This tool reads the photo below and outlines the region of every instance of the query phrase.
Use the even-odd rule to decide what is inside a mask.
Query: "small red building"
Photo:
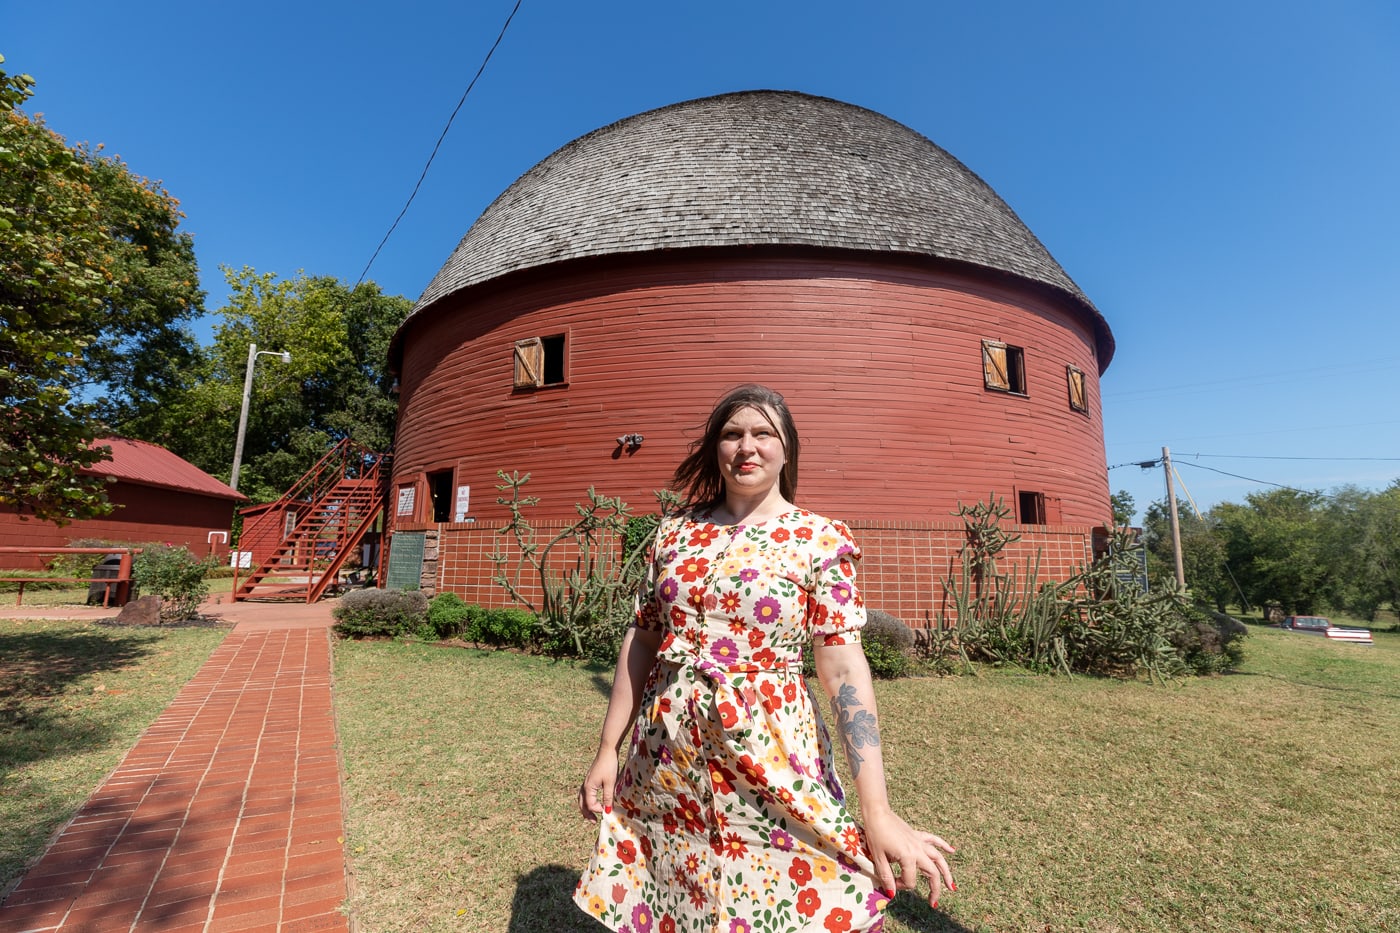
[[[115,509],[107,516],[59,525],[22,516],[12,509],[0,509],[0,546],[62,547],[81,539],[133,544],[155,542],[184,546],[197,556],[211,554],[224,562],[228,553],[231,522],[235,505],[247,499],[235,490],[162,447],[142,441],[112,438],[95,441],[93,447],[109,447],[113,459],[96,464],[84,472],[112,478],[106,492]],[[16,569],[38,568],[38,558],[28,563],[12,555],[5,562]]]
[[[917,623],[937,604],[963,538],[956,507],[999,496],[1013,509],[1026,553],[1040,549],[1044,574],[1064,576],[1091,556],[1092,528],[1111,516],[1098,383],[1114,352],[1114,339],[1102,315],[1001,198],[973,172],[921,134],[878,113],[836,101],[790,92],[746,92],[686,102],[624,119],[569,143],[524,174],[477,219],[394,337],[390,362],[402,382],[390,508],[397,534],[425,535],[421,583],[485,603],[502,601],[487,560],[507,511],[496,503],[497,470],[530,472],[528,493],[542,497],[534,518],[566,520],[591,486],[649,510],[715,400],[735,384],[762,381],[785,394],[803,436],[799,504],[850,523],[865,549],[864,587],[871,604]]]

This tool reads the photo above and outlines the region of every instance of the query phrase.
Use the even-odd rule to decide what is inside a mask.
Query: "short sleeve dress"
[[[846,807],[817,700],[801,673],[801,657],[807,644],[857,644],[866,614],[854,580],[860,552],[843,524],[797,508],[754,525],[724,526],[699,513],[668,518],[657,531],[651,583],[635,624],[664,633],[655,666],[648,677],[610,813],[601,816],[597,847],[574,895],[579,906],[613,930],[625,933],[776,933],[881,930],[887,898],[878,888],[863,831]]]

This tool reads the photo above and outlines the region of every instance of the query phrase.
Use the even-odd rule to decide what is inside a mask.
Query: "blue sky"
[[[1119,349],[1102,382],[1110,487],[1132,492],[1141,508],[1164,494],[1163,471],[1117,465],[1155,459],[1170,446],[1186,489],[1202,509],[1278,484],[1325,491],[1346,483],[1378,489],[1400,476],[1400,38],[1400,7],[1390,0],[1135,3],[752,0],[592,3],[526,0],[446,138],[415,201],[368,274],[387,291],[416,298],[480,211],[520,174],[572,138],[639,111],[733,89],[780,88],[830,96],[882,112],[925,134],[990,182],[1107,316]],[[0,55],[39,81],[30,106],[72,141],[102,142],[140,174],[161,179],[186,209],[212,313],[226,297],[219,265],[356,280],[407,199],[438,136],[516,0],[361,2],[34,2],[0,1]]]

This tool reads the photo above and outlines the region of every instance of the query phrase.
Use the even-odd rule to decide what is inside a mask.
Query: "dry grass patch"
[[[946,897],[936,913],[906,893],[891,909],[892,931],[1256,931],[1400,929],[1400,808],[1394,804],[1400,769],[1400,636],[1378,634],[1375,649],[1341,645],[1274,630],[1254,630],[1244,673],[1161,685],[992,673],[979,676],[878,683],[893,799],[910,821],[933,828],[958,845],[959,894]],[[573,792],[591,757],[606,702],[610,671],[518,655],[379,642],[337,644],[337,705],[347,771],[349,849],[358,889],[353,902],[365,930],[595,931],[602,929],[573,907],[569,896],[593,844],[593,831],[573,810]]]

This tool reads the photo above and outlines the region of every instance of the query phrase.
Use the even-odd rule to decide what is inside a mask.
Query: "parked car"
[[[1346,628],[1333,625],[1327,617],[1295,615],[1286,617],[1280,625],[1282,629],[1309,634],[1324,636],[1330,640],[1373,645],[1372,633],[1367,629]]]

